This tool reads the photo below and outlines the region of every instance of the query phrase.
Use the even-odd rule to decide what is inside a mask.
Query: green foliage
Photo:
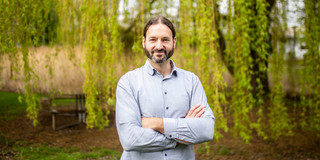
[[[272,89],[271,100],[272,104],[268,109],[269,111],[268,116],[270,129],[269,132],[271,139],[278,139],[282,135],[291,136],[293,135],[292,131],[293,127],[294,127],[288,114],[287,108],[284,105],[284,98],[285,94],[283,89],[283,85],[281,83],[281,77],[284,71],[284,44],[281,38],[287,26],[280,23],[280,17],[286,23],[285,16],[285,10],[282,10],[282,15],[280,15],[278,6],[273,9],[273,15],[275,19],[274,24],[272,28],[273,37],[272,38],[273,44],[272,42],[273,53],[271,62],[272,64],[271,69],[272,77],[274,85]],[[286,6],[286,0],[281,2],[282,7]]]
[[[182,32],[177,32],[177,39],[179,43],[177,43],[177,45],[182,47],[179,47],[179,53],[182,57],[179,59],[177,59],[180,64],[187,69],[192,70],[190,71],[195,71],[196,67],[196,63],[194,63],[195,58],[195,54],[198,54],[191,48],[195,47],[194,45],[198,36],[197,35],[196,28],[196,24],[194,21],[194,15],[196,15],[197,10],[198,9],[193,7],[193,0],[183,0],[185,1],[181,1],[179,12],[180,21],[179,22],[179,30],[184,31]]]
[[[257,131],[258,135],[262,136],[265,139],[267,139],[267,136],[264,130],[263,122],[265,119],[263,118],[264,102],[264,95],[266,95],[266,93],[264,93],[263,87],[264,87],[261,81],[261,77],[263,79],[267,79],[266,74],[268,71],[268,64],[264,63],[269,60],[267,59],[268,55],[269,54],[267,50],[269,49],[268,42],[268,14],[269,14],[267,10],[268,4],[265,0],[257,0],[255,6],[256,15],[255,16],[253,21],[255,27],[253,31],[254,34],[250,34],[255,37],[254,38],[253,43],[251,49],[255,51],[257,53],[257,57],[253,63],[257,65],[259,69],[257,72],[252,73],[256,79],[257,84],[256,93],[255,105],[258,109],[257,114],[257,121],[252,124],[253,128]]]
[[[61,17],[56,15],[60,12],[57,11],[56,2],[58,0],[44,0],[46,1],[42,1],[43,5],[42,16],[44,28],[44,36],[41,38],[43,38],[42,43],[49,44],[53,44],[58,42],[58,37],[57,35],[58,31],[57,31],[59,24],[59,19],[57,18]]]
[[[83,87],[84,91],[86,94],[86,106],[88,115],[86,120],[88,129],[89,128],[97,127],[101,129],[106,125],[108,125],[109,121],[106,114],[102,113],[102,106],[109,98],[114,99],[115,97],[115,91],[117,79],[115,68],[117,58],[122,52],[122,45],[118,41],[120,36],[119,35],[117,20],[118,1],[116,0],[106,2],[102,0],[96,1],[87,0],[82,2],[81,10],[82,12],[82,31],[86,37],[84,44],[86,56],[84,65],[86,78]]]
[[[46,11],[43,4],[41,0],[19,1],[15,0],[13,1],[1,1],[0,7],[3,12],[1,12],[1,21],[6,22],[2,26],[0,38],[0,45],[1,47],[0,52],[3,53],[8,54],[11,59],[13,63],[13,69],[15,72],[19,71],[21,66],[23,70],[25,86],[25,94],[24,98],[26,102],[27,106],[27,116],[31,119],[33,119],[34,125],[38,124],[36,119],[39,107],[38,108],[37,102],[36,93],[38,78],[34,73],[34,69],[32,67],[32,62],[29,56],[31,53],[30,47],[34,46],[38,46],[43,38],[44,33],[46,25],[43,20],[43,11]],[[18,51],[22,53],[23,66],[17,65]]]
[[[254,104],[254,101],[252,93],[251,77],[252,71],[251,71],[253,60],[249,53],[251,53],[250,46],[254,39],[250,36],[252,32],[252,30],[250,26],[250,22],[254,20],[254,15],[251,9],[254,7],[253,2],[243,1],[234,1],[234,15],[232,23],[234,31],[233,39],[234,43],[233,46],[229,46],[233,52],[231,57],[233,57],[232,64],[237,69],[234,73],[234,81],[231,101],[230,110],[234,123],[233,130],[235,135],[239,135],[245,142],[249,142],[252,134],[252,121],[249,116],[249,112],[250,113]]]
[[[51,2],[55,4],[50,4],[50,10],[55,13],[57,13],[53,15],[58,17],[53,17],[58,20],[58,25],[56,26],[57,42],[58,44],[62,44],[65,46],[71,45],[71,49],[72,48],[83,40],[84,36],[81,32],[81,26],[80,26],[82,15],[80,8],[82,1],[64,0],[51,0],[47,3]],[[72,54],[72,50],[70,53]]]
[[[302,99],[300,107],[302,108],[300,123],[302,129],[316,132],[320,138],[320,93],[320,46],[320,13],[319,9],[320,3],[319,1],[315,1],[305,0],[305,9],[306,17],[304,21],[304,26],[305,28],[304,33],[304,37],[303,41],[306,45],[308,49],[307,53],[304,56],[304,64],[303,62],[304,69],[302,73],[303,80],[300,82]]]
[[[223,136],[222,135],[219,130],[228,131],[227,122],[222,106],[226,104],[224,92],[224,87],[225,85],[223,79],[222,74],[224,70],[218,60],[219,58],[218,51],[219,43],[217,42],[218,38],[216,22],[215,21],[217,12],[215,6],[215,1],[203,1],[199,0],[197,16],[199,18],[197,22],[198,26],[197,34],[202,38],[199,42],[198,54],[200,55],[200,63],[199,67],[200,71],[200,77],[208,98],[208,102],[210,106],[215,114],[216,121],[215,126],[217,130],[215,133],[215,138],[218,139]]]

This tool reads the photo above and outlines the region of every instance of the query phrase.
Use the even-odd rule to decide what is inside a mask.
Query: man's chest
[[[157,79],[154,77],[145,78],[141,79],[140,84],[135,87],[135,96],[138,103],[142,118],[143,117],[156,117],[175,118],[184,117],[188,112],[190,108],[191,96],[192,96],[188,84],[186,84],[181,80],[175,78],[165,79]]]

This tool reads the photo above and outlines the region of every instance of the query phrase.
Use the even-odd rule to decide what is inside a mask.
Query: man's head
[[[163,17],[156,17],[151,19],[150,19],[145,26],[143,36],[143,46],[145,53],[149,59],[156,63],[163,63],[165,62],[173,55],[176,41],[175,33],[175,29],[173,25],[167,18]]]

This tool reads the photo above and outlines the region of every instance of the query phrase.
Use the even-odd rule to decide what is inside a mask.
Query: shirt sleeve
[[[200,143],[212,140],[213,139],[214,131],[215,118],[213,113],[207,101],[206,95],[202,85],[198,77],[194,75],[194,79],[191,100],[191,107],[197,104],[204,105],[206,106],[206,110],[202,118],[177,118],[179,119],[171,118],[163,118],[164,124],[164,135],[168,138],[177,140],[180,144],[184,142],[178,140],[180,139],[194,144],[196,143]]]
[[[147,128],[141,128],[141,115],[138,103],[137,102],[134,97],[129,81],[126,77],[122,77],[118,83],[116,94],[116,125],[121,144],[125,151],[130,151],[151,152],[155,151],[159,151],[176,147],[177,142],[175,140],[167,138],[162,134],[151,129]]]

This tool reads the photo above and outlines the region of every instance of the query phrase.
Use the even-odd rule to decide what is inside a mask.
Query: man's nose
[[[161,40],[158,40],[156,44],[156,49],[159,49],[157,50],[162,49],[163,49],[163,45]]]

